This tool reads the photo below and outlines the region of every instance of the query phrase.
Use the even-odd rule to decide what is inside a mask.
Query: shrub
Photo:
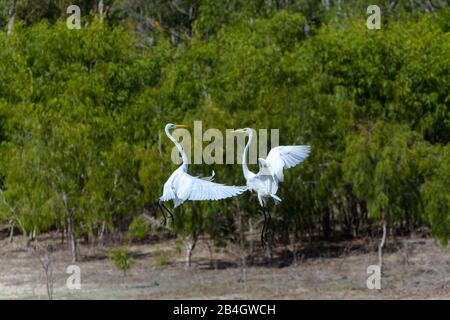
[[[147,235],[149,230],[149,227],[142,216],[137,216],[139,217],[134,218],[129,227],[128,232],[128,236],[130,240],[134,239],[138,241],[140,241],[144,239]]]
[[[169,266],[170,260],[168,251],[158,250],[155,253],[154,264],[155,262],[155,267],[160,269],[164,269]]]
[[[131,258],[126,248],[115,248],[117,249],[112,249],[107,255],[109,259],[112,263],[114,267],[122,271],[123,272],[123,276],[125,277],[127,273],[127,271],[131,269],[135,263],[134,259]]]

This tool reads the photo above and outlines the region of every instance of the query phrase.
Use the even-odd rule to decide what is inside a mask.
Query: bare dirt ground
[[[72,264],[66,244],[62,245],[56,235],[40,236],[39,243],[44,245],[51,244],[55,249],[53,253],[54,287],[54,299],[450,299],[450,248],[442,248],[431,239],[403,239],[389,240],[385,255],[385,266],[381,290],[370,290],[366,288],[367,266],[377,263],[376,242],[358,241],[333,243],[319,242],[300,246],[298,252],[298,262],[294,263],[291,256],[283,254],[283,248],[276,248],[272,264],[263,263],[262,258],[256,259],[246,269],[246,281],[242,280],[243,271],[238,256],[224,251],[214,251],[211,258],[206,241],[200,241],[193,254],[193,265],[189,268],[184,267],[184,252],[179,250],[180,245],[174,240],[136,245],[129,247],[136,264],[126,277],[113,267],[105,255],[110,248],[83,246],[79,249],[83,260],[76,264],[81,268],[81,290],[69,290],[66,286],[66,267]],[[26,246],[24,240],[17,236],[12,244],[5,240],[0,240],[0,299],[47,299],[45,274],[36,256]],[[168,257],[168,264],[161,262],[161,255]],[[261,252],[255,252],[255,256],[262,256]]]

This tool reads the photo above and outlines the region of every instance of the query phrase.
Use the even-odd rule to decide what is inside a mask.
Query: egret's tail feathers
[[[271,196],[274,200],[275,204],[277,205],[282,202],[282,199],[275,195],[276,194],[271,194]]]

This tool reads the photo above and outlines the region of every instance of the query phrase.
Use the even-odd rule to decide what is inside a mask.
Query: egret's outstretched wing
[[[192,176],[185,172],[181,172],[174,181],[174,188],[176,191],[177,198],[185,200],[218,200],[236,196],[247,190],[247,187],[243,186],[242,187],[236,186],[228,186],[216,183],[200,178]]]
[[[310,146],[302,145],[297,146],[281,146],[271,149],[266,159],[265,160],[272,175],[277,182],[283,181],[283,169],[291,168],[304,161],[308,156],[310,152]]]
[[[174,190],[173,191],[170,187],[166,187],[166,185],[164,186],[163,195],[158,199],[161,201],[167,201],[175,199],[176,197]]]

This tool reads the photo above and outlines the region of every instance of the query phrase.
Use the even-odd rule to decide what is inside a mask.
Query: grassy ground
[[[377,263],[376,243],[357,241],[334,243],[319,242],[300,246],[297,264],[280,248],[276,248],[274,261],[269,265],[261,258],[255,258],[245,271],[247,281],[243,281],[243,272],[237,256],[225,251],[214,251],[211,258],[206,241],[200,241],[193,254],[193,264],[189,269],[184,266],[184,254],[175,240],[130,246],[130,250],[137,263],[126,277],[113,267],[105,255],[110,248],[95,248],[87,245],[80,248],[82,260],[76,264],[81,268],[82,290],[70,291],[66,286],[66,280],[69,275],[65,273],[67,266],[71,264],[66,244],[62,245],[56,236],[49,235],[39,240],[40,245],[52,244],[55,249],[52,254],[54,275],[54,299],[419,299],[450,299],[450,248],[442,248],[430,239],[398,239],[387,247],[385,258],[385,267],[381,290],[370,290],[366,288],[367,266]],[[17,236],[12,244],[5,240],[0,240],[0,299],[47,299],[45,273],[39,262],[38,256],[26,247],[24,240]],[[262,256],[261,252],[255,251],[255,256]]]

